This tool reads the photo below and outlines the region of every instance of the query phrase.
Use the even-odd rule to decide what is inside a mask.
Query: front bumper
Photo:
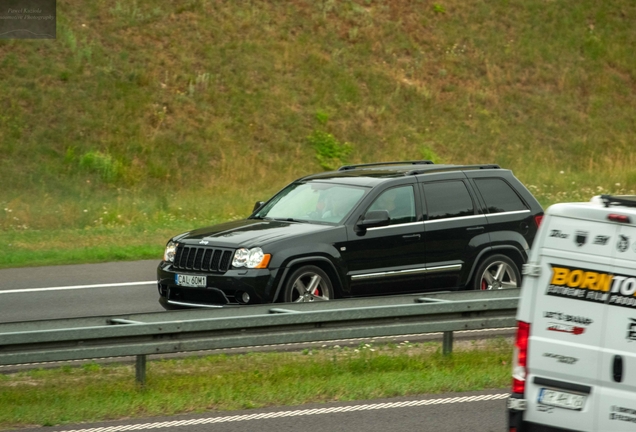
[[[249,296],[249,304],[270,303],[275,301],[276,292],[275,285],[277,269],[251,269],[229,270],[222,274],[205,273],[172,269],[171,263],[161,262],[157,268],[158,288],[160,297],[159,302],[165,309],[173,309],[187,307],[218,307],[229,305],[245,304],[244,300],[244,293]],[[206,276],[206,287],[190,287],[177,285],[175,281],[175,274]]]

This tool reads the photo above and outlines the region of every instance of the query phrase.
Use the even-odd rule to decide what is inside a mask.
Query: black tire
[[[304,302],[325,301],[333,299],[333,286],[328,275],[323,270],[316,266],[310,265],[306,265],[297,269],[290,275],[285,284],[284,299],[285,302]]]
[[[480,264],[475,274],[473,281],[473,290],[479,290],[508,289],[521,287],[521,274],[515,262],[505,255],[497,254],[486,257]]]

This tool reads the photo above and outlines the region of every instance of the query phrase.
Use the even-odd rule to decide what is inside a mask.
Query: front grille
[[[218,273],[224,273],[229,269],[232,256],[233,250],[208,247],[204,247],[180,245],[177,248],[173,264],[173,268],[177,270],[187,270]]]

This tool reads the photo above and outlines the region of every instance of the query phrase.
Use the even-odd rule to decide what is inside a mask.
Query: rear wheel
[[[477,270],[473,283],[473,290],[491,290],[517,288],[520,286],[521,276],[516,264],[511,259],[504,255],[497,254],[488,257],[483,260]]]
[[[286,283],[284,297],[285,302],[303,302],[326,301],[333,298],[333,289],[332,284],[327,274],[317,266],[307,265],[299,268],[292,273]]]

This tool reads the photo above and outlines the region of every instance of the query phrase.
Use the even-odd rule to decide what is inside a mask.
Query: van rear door
[[[597,430],[608,431],[636,431],[636,267],[636,227],[629,225],[618,225],[617,237],[612,237],[610,246],[614,251],[614,272],[609,302],[607,306],[608,312],[607,324],[601,352],[600,401],[598,412],[599,421]],[[632,223],[636,220],[636,216],[631,216]]]
[[[571,430],[584,431],[600,430],[595,428],[595,408],[598,404],[601,356],[599,351],[604,337],[604,324],[606,308],[604,301],[607,297],[611,281],[611,249],[608,238],[615,238],[615,233],[607,233],[615,227],[603,222],[599,210],[577,209],[566,205],[553,207],[539,253],[540,273],[536,285],[531,288],[536,289],[528,349],[528,371],[525,394],[527,405],[524,420]],[[524,283],[524,289],[532,285]]]

